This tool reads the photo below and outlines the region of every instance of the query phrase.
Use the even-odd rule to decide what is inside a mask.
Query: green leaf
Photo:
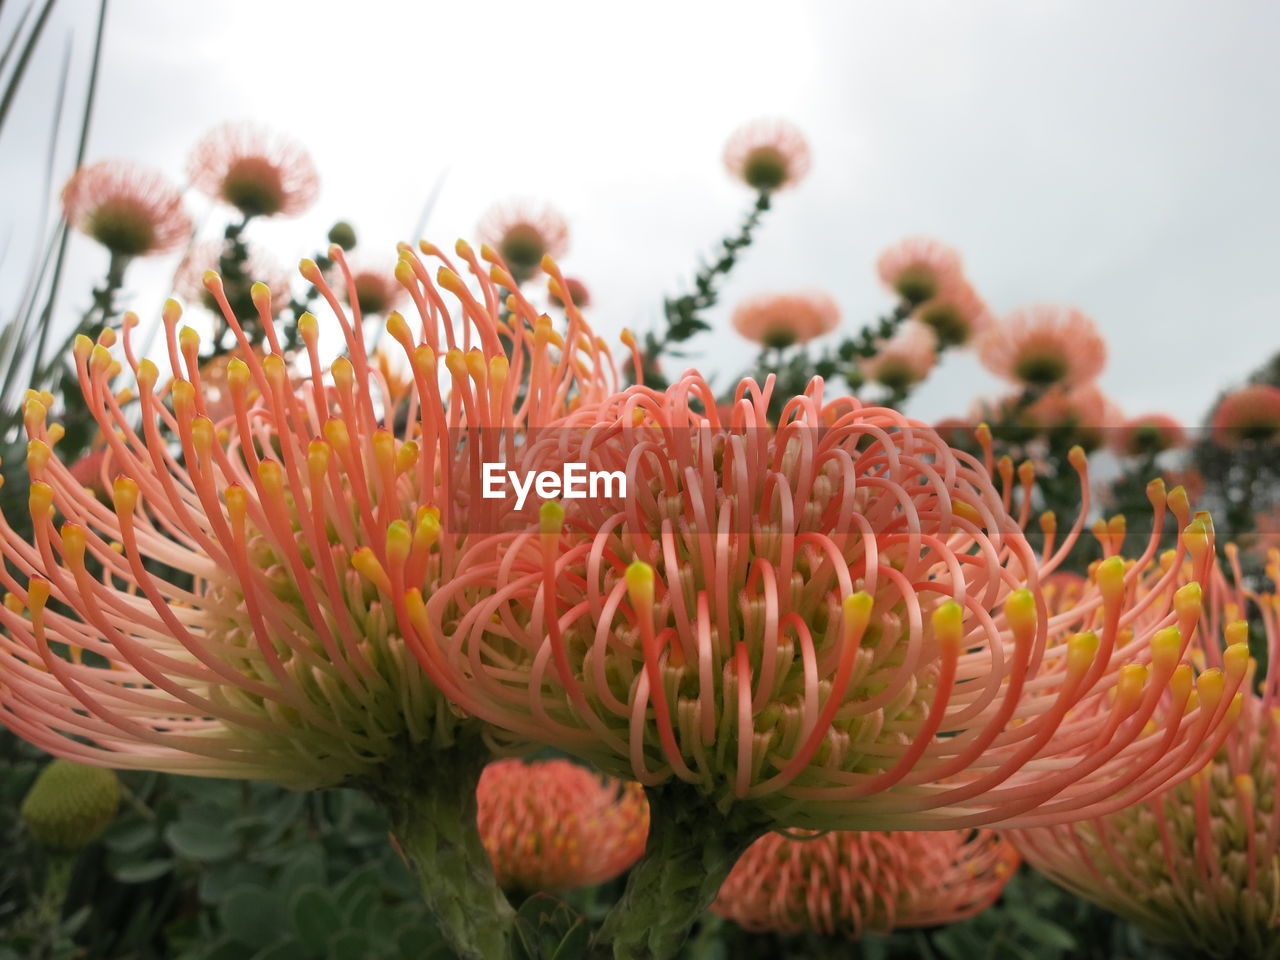
[[[1008,909],[1008,913],[1021,930],[1041,944],[1060,950],[1068,951],[1076,949],[1076,940],[1067,930],[1034,911],[1018,905],[1011,905]]]
[[[364,936],[356,931],[347,930],[339,934],[329,943],[326,955],[327,960],[370,960],[369,945]]]
[[[286,918],[282,915],[281,904],[278,897],[266,888],[256,885],[245,885],[234,890],[225,898],[219,910],[219,917],[227,933],[238,941],[250,947],[264,947],[281,938],[285,931]]]
[[[116,879],[123,883],[144,883],[158,878],[171,871],[175,862],[171,859],[154,859],[135,863],[125,863],[114,867],[111,872]]]
[[[300,941],[314,951],[321,952],[342,928],[342,922],[337,903],[328,891],[317,885],[302,887],[290,900],[289,914]]]
[[[289,940],[264,948],[253,956],[253,960],[313,960],[314,955],[298,942]]]
[[[103,836],[103,841],[108,849],[123,853],[132,853],[138,851],[157,838],[157,829],[154,823],[146,821],[131,822],[122,818],[111,825]]]
[[[225,823],[215,827],[204,824],[194,823],[184,819],[165,828],[163,837],[178,856],[193,860],[211,862],[227,859],[235,854],[239,846],[235,836],[226,827]]]

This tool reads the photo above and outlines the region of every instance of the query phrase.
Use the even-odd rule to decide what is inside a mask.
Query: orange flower
[[[895,336],[881,344],[876,355],[863,361],[860,366],[865,377],[894,391],[904,391],[923,380],[933,368],[937,359],[937,337],[931,328],[922,324],[909,322],[901,328]]]
[[[1280,775],[1280,671],[1274,669],[1280,649],[1280,605],[1274,592],[1246,593],[1232,589],[1216,571],[1207,601],[1209,639],[1198,638],[1199,656],[1214,666],[1248,665],[1238,716],[1220,749],[1190,780],[1175,780],[1142,803],[1078,822],[1009,832],[1009,837],[1033,867],[1066,889],[1132,922],[1155,943],[1178,945],[1196,956],[1230,959],[1275,957],[1280,921],[1280,811],[1275,798]],[[1260,688],[1253,682],[1256,666],[1248,655],[1249,620],[1241,619],[1250,600],[1256,609],[1250,619],[1261,626],[1271,668]]]
[[[220,242],[205,242],[196,245],[183,260],[174,277],[174,291],[187,302],[200,304],[211,312],[217,313],[221,310],[216,299],[204,284],[205,274],[218,269],[222,248]],[[292,273],[270,257],[254,247],[250,251],[244,270],[246,279],[266,284],[271,293],[270,312],[273,318],[286,308],[291,300],[290,288]]]
[[[246,216],[296,216],[311,206],[318,192],[318,177],[310,155],[299,143],[276,132],[252,124],[225,124],[208,133],[194,148],[188,160],[188,174],[192,184],[210,197],[233,206]]]
[[[948,924],[975,915],[994,903],[1013,874],[1020,859],[1014,847],[990,830],[927,832],[833,832],[795,840],[776,833],[764,836],[744,853],[721,888],[712,910],[751,931],[793,934],[805,931],[860,939],[865,933],[888,934],[897,929]]]
[[[961,279],[947,285],[936,294],[920,304],[913,315],[916,320],[932,329],[937,337],[939,345],[946,347],[963,345],[985,330],[990,323],[990,317],[986,306],[968,283]]]
[[[838,326],[840,319],[839,307],[831,297],[820,292],[770,295],[759,295],[743,302],[735,309],[731,323],[741,335],[766,347],[780,349],[808,341],[831,332]]]
[[[1115,433],[1111,444],[1115,452],[1123,456],[1135,456],[1158,453],[1186,445],[1186,432],[1177,420],[1165,414],[1154,413],[1128,419]]]
[[[566,277],[565,284],[569,299],[577,308],[582,309],[590,306],[591,300],[589,290],[585,283],[578,279],[571,277]],[[563,292],[558,286],[549,292],[549,300],[558,307],[565,307],[565,302],[559,294]]]
[[[788,122],[778,119],[764,119],[747,124],[737,129],[729,138],[724,153],[724,163],[729,172],[749,186],[762,193],[776,192],[794,186],[806,176],[810,167],[810,152],[803,134]]]
[[[182,244],[191,233],[191,221],[183,209],[180,194],[162,174],[127,162],[103,161],[79,168],[62,188],[61,203],[68,223],[115,254],[126,257],[166,253]]]
[[[1270,441],[1280,435],[1280,388],[1265,384],[1253,384],[1231,393],[1223,397],[1213,415],[1211,426],[1214,441],[1224,447],[1232,447],[1242,443]]]
[[[648,826],[648,809],[641,786],[603,777],[565,759],[530,763],[517,759],[505,759],[489,764],[482,774],[477,792],[479,831],[500,886],[510,891],[553,893],[602,883],[629,869],[643,854]]]
[[[908,237],[882,251],[877,263],[877,271],[882,282],[908,304],[918,305],[942,294],[949,294],[963,284],[962,264],[960,256],[954,249],[936,240],[925,237]]]
[[[1092,320],[1082,312],[1073,308],[1048,305],[1035,305],[1018,309],[988,329],[978,346],[980,360],[990,371],[1003,378],[1035,388],[1079,385],[1094,379],[1103,369],[1106,359],[1106,345]]]
[[[545,256],[562,257],[568,248],[568,227],[563,217],[549,205],[538,206],[529,201],[515,200],[493,205],[481,219],[477,228],[480,238],[495,248],[516,281],[522,282],[534,274]]]

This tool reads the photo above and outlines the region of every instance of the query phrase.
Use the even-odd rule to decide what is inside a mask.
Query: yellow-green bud
[[[116,816],[120,792],[118,777],[113,770],[75,763],[64,759],[55,759],[42,770],[21,804],[20,815],[32,836],[47,849],[60,852],[75,852],[96,840]]]

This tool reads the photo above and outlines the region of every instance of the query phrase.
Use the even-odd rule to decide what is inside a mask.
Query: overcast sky
[[[1280,348],[1280,284],[1276,283],[1280,200],[1279,68],[1280,4],[1265,2],[1053,2],[705,3],[308,2],[112,0],[89,159],[133,157],[182,178],[185,154],[205,130],[228,119],[255,119],[306,141],[323,175],[320,203],[299,220],[256,224],[252,236],[288,262],[316,248],[333,219],[351,219],[366,254],[407,237],[437,177],[449,171],[427,233],[438,243],[469,235],[488,203],[514,195],[544,198],[565,213],[573,232],[565,269],[586,280],[594,296],[593,321],[603,333],[658,324],[662,293],[679,292],[700,256],[736,224],[751,198],[719,165],[723,141],[736,124],[765,114],[790,118],[810,137],[814,169],[800,189],[784,194],[726,290],[721,329],[734,302],[757,291],[827,289],[842,305],[847,333],[890,304],[872,272],[877,250],[907,233],[932,233],[962,250],[972,282],[999,313],[1035,300],[1070,303],[1093,315],[1110,342],[1111,358],[1101,383],[1127,413],[1163,410],[1196,422],[1213,395]],[[74,36],[72,91],[87,65],[96,1],[60,0],[41,52],[0,141],[0,245],[7,244],[0,299],[7,318],[40,210],[49,107],[66,37]],[[971,355],[949,357],[907,409],[927,419],[965,411],[973,395],[1000,389]],[[76,239],[65,306],[82,306],[106,259],[89,242]],[[135,271],[131,307],[155,315],[175,263],[172,258]],[[726,331],[695,342],[721,371],[749,364],[751,348]],[[25,4],[7,0],[0,15],[9,26]]]

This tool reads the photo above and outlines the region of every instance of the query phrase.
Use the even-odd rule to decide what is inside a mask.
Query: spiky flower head
[[[92,497],[57,455],[61,427],[47,420],[52,397],[30,392],[25,403],[33,540],[27,541],[0,518],[0,583],[8,592],[0,617],[0,722],[50,753],[89,763],[210,776],[266,778],[297,785],[329,785],[373,776],[395,757],[450,744],[460,720],[415,657],[424,598],[466,569],[466,523],[446,524],[481,449],[453,450],[449,429],[531,428],[612,390],[611,363],[576,311],[563,334],[515,293],[500,316],[497,288],[511,279],[460,242],[461,268],[434,246],[422,245],[426,262],[405,246],[395,273],[418,309],[414,323],[392,313],[386,328],[413,372],[414,387],[404,406],[395,408],[357,329],[314,261],[303,261],[301,275],[319,288],[347,351],[325,371],[318,354],[319,320],[307,314],[299,322],[302,362],[287,361],[270,314],[271,292],[261,284],[253,289],[267,350],[248,341],[214,274],[205,277],[241,350],[226,366],[230,412],[213,418],[202,378],[198,335],[182,325],[180,304],[166,303],[163,331],[175,377],[163,384],[156,363],[138,357],[130,337],[138,318],[127,316],[119,344],[115,330],[75,341],[75,363],[86,405],[107,442],[116,476],[109,508]],[[350,294],[353,281],[340,247],[329,248]],[[118,378],[127,370],[131,384],[121,393]]]
[[[131,163],[119,161],[102,161],[79,168],[63,187],[60,198],[65,217],[73,227],[101,244],[116,256],[131,257],[166,253],[181,245],[191,234],[192,224],[183,208],[180,193],[163,174]]]
[[[1122,423],[1113,435],[1112,448],[1122,456],[1139,456],[1156,454],[1183,446],[1187,442],[1186,431],[1176,419],[1166,414],[1154,413],[1130,418]]]
[[[811,931],[820,935],[859,939],[867,934],[888,934],[898,929],[951,924],[980,912],[996,901],[1020,860],[1012,845],[990,830],[866,832],[841,831],[798,837],[770,834],[756,841],[742,856],[720,890],[711,910],[752,931],[791,934]]]
[[[950,283],[919,305],[913,314],[915,320],[933,330],[940,346],[947,347],[962,346],[970,342],[987,329],[991,322],[987,306],[969,284],[962,278]]]
[[[213,129],[193,149],[188,160],[188,174],[191,184],[211,198],[234,207],[247,217],[296,216],[306,211],[315,201],[319,187],[319,178],[310,155],[300,143],[274,130],[248,123],[228,123]]]
[[[729,421],[721,420],[710,385],[692,372],[663,393],[637,386],[559,422],[555,442],[533,445],[525,469],[581,460],[589,471],[624,473],[625,496],[546,503],[538,529],[494,536],[491,547],[476,546],[475,576],[497,578],[497,592],[469,604],[467,581],[442,584],[427,606],[429,635],[459,675],[460,705],[516,738],[557,745],[611,774],[651,785],[678,783],[721,811],[737,807],[762,822],[820,829],[931,829],[1068,819],[1134,802],[1207,755],[1222,735],[1243,670],[1195,672],[1180,661],[1199,614],[1197,572],[1208,568],[1212,536],[1205,517],[1193,519],[1182,495],[1152,485],[1153,533],[1135,557],[1121,558],[1115,537],[1077,605],[1050,615],[1039,585],[1068,557],[1084,518],[1060,542],[1051,516],[1041,554],[1027,536],[1034,471],[976,459],[947,447],[933,430],[894,411],[845,398],[826,401],[821,380],[787,403],[776,427],[767,415],[771,385],[739,384]],[[1158,534],[1170,505],[1183,531],[1175,551],[1157,560]],[[1083,452],[1070,459],[1087,481]]]
[[[764,119],[749,123],[735,130],[726,143],[724,158],[725,168],[735,177],[760,193],[772,193],[795,186],[807,175],[810,167],[810,152],[804,136],[798,128],[786,121],[778,119]]]
[[[1253,692],[1254,665],[1250,663],[1239,721],[1210,761],[1189,780],[1165,788],[1142,803],[1078,823],[1011,832],[1010,836],[1031,865],[1064,887],[1135,924],[1153,942],[1190,948],[1199,956],[1238,960],[1280,957],[1280,806],[1277,802],[1280,751],[1280,671],[1276,671],[1278,602],[1274,592],[1251,595],[1273,664],[1261,692]],[[1245,597],[1228,598],[1221,606],[1224,639],[1231,645],[1223,653],[1211,635],[1204,656],[1219,665],[1233,657],[1247,661],[1248,621],[1229,619],[1246,612]]]
[[[764,294],[753,297],[739,304],[732,315],[732,325],[742,336],[767,348],[781,349],[806,342],[831,332],[839,325],[840,317],[839,307],[829,295],[817,291],[785,294]]]
[[[385,316],[402,305],[407,296],[406,289],[395,279],[393,265],[380,267],[369,264],[358,264],[351,267],[352,283],[349,291],[344,292],[344,299],[362,317],[368,314]]]
[[[205,285],[205,276],[212,271],[217,272],[223,249],[221,242],[202,242],[193,246],[184,258],[174,276],[173,292],[189,304],[196,303],[214,314],[220,314],[221,308],[216,297]],[[278,316],[291,302],[290,285],[293,272],[257,246],[250,248],[244,267],[244,278],[241,282],[242,288],[248,288],[251,282],[264,283],[271,292],[270,310],[272,317]]]
[[[548,205],[522,200],[515,200],[496,204],[489,208],[478,223],[477,232],[481,239],[496,249],[512,277],[518,282],[526,281],[537,271],[544,257],[560,258],[567,252],[569,235],[567,223],[559,213]]]
[[[866,379],[878,383],[894,392],[904,392],[924,380],[937,362],[937,337],[931,328],[920,323],[908,322],[894,336],[878,345],[875,355],[863,361],[860,365],[862,373]]]
[[[86,847],[100,836],[116,816],[120,795],[119,781],[114,771],[55,758],[43,768],[21,803],[20,816],[32,836],[46,849],[69,854]]]
[[[568,298],[577,308],[582,309],[591,305],[591,295],[588,287],[582,280],[572,277],[566,277],[563,289],[556,285],[554,289],[549,291],[549,299],[555,306],[563,308],[567,300],[561,295],[566,293]]]
[[[1211,427],[1214,441],[1223,447],[1232,447],[1244,443],[1254,443],[1270,441],[1280,436],[1280,387],[1264,384],[1253,384],[1227,394],[1220,401],[1212,417]]]
[[[604,883],[627,870],[643,854],[648,826],[648,809],[641,786],[601,777],[578,764],[561,759],[528,763],[518,759],[503,759],[486,766],[477,791],[479,830],[500,885],[506,890],[528,894],[538,892],[552,893]]]
[[[964,284],[962,262],[958,251],[934,239],[920,236],[906,238],[883,250],[877,262],[877,272],[884,285],[911,306],[921,305],[938,296],[949,295]]]
[[[1016,310],[991,326],[978,343],[979,356],[984,366],[997,376],[1029,387],[1042,389],[1052,386],[1072,387],[1087,383],[1098,376],[1106,363],[1106,345],[1092,320],[1078,309],[1050,305],[1034,305]]]

